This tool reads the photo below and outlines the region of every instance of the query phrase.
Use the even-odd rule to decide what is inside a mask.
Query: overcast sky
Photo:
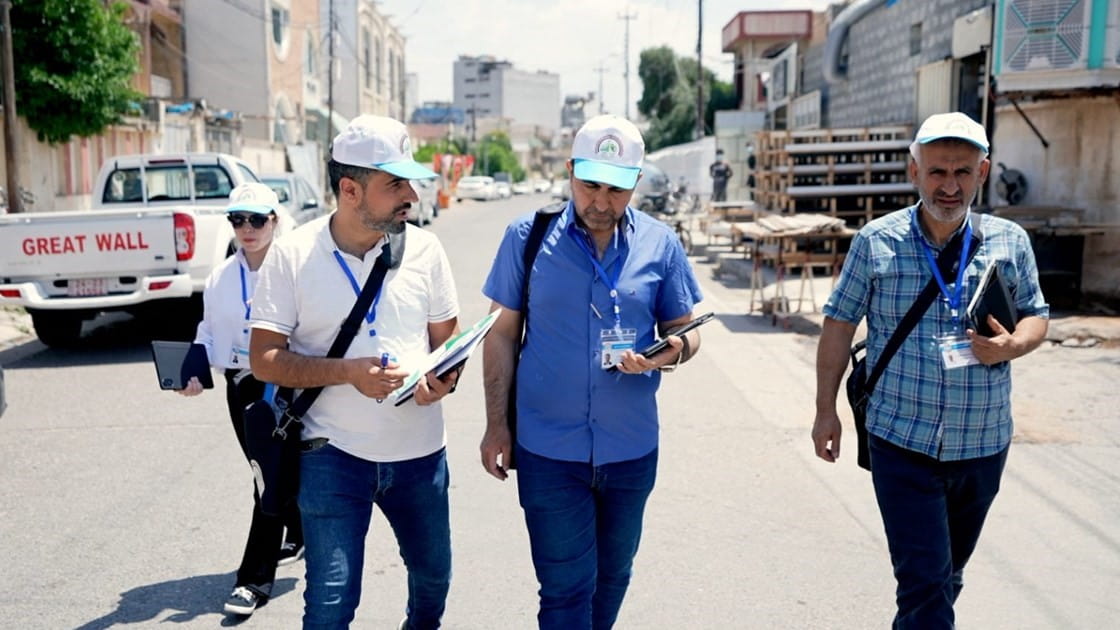
[[[698,0],[377,0],[382,13],[389,15],[407,39],[406,70],[419,76],[419,101],[452,100],[452,64],[459,55],[489,55],[512,62],[516,68],[528,71],[545,70],[560,75],[561,96],[599,91],[599,65],[605,66],[602,90],[607,111],[624,114],[625,90],[623,54],[627,22],[630,28],[630,112],[633,117],[642,87],[637,72],[640,50],[665,44],[695,60]],[[720,31],[738,11],[820,9],[827,7],[830,0],[708,0],[703,2],[703,53],[705,66],[726,82],[732,78],[732,56],[721,51]],[[628,14],[637,16],[628,22],[619,17]]]

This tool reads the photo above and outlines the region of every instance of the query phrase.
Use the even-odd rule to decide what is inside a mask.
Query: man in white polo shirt
[[[406,127],[393,119],[359,115],[334,140],[328,170],[339,208],[331,215],[315,220],[274,245],[261,269],[252,307],[251,367],[260,380],[295,388],[325,387],[303,419],[299,503],[304,523],[306,571],[304,629],[346,628],[353,619],[360,596],[365,539],[374,504],[383,512],[394,532],[408,572],[409,597],[401,628],[438,628],[444,608],[451,575],[445,435],[440,399],[454,389],[459,374],[422,378],[414,398],[399,407],[381,403],[425,356],[459,330],[457,293],[444,249],[433,234],[406,224],[407,210],[419,200],[409,180],[436,177],[412,158]],[[403,234],[405,244],[399,265],[389,271],[362,326],[342,359],[324,358],[391,234]]]

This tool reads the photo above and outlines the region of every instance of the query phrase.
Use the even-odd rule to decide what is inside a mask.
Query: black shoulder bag
[[[300,430],[297,426],[323,390],[321,386],[303,390],[291,403],[286,403],[292,393],[290,388],[280,388],[275,401],[259,400],[247,406],[243,416],[246,449],[254,475],[256,497],[262,513],[276,516],[297,496],[299,483]],[[327,358],[341,358],[348,349],[389,270],[400,265],[404,249],[404,233],[389,235],[389,245],[382,250],[352,309],[326,355]]]
[[[567,206],[567,202],[561,202],[538,209],[528,236],[523,254],[523,272],[520,312],[521,318],[520,333],[518,337],[518,347],[514,354],[507,404],[507,423],[511,438],[511,448],[507,460],[503,462],[507,470],[516,469],[516,461],[513,454],[516,446],[517,436],[516,372],[524,342],[525,331],[527,324],[529,297],[529,282],[532,268],[546,233],[552,222]]]
[[[866,338],[855,344],[850,351],[852,369],[846,381],[846,390],[849,403],[853,413],[857,435],[857,465],[870,471],[869,438],[866,426],[866,415],[870,397],[879,379],[894,355],[937,297],[939,289],[936,279],[932,277],[905,315],[887,343],[874,368],[868,373],[866,362]],[[937,257],[937,263],[943,277],[954,277],[957,273],[964,230],[960,230]],[[972,239],[966,264],[972,260],[983,241],[979,215],[973,213],[971,222],[972,228]]]

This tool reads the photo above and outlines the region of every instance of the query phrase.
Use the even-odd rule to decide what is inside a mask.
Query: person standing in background
[[[723,159],[724,153],[722,149],[716,149],[716,160],[709,166],[709,174],[712,179],[713,189],[711,201],[726,201],[726,191],[728,182],[733,175],[733,172],[729,164]]]
[[[203,295],[204,313],[197,329],[195,342],[205,345],[211,366],[223,371],[226,382],[226,396],[231,422],[240,446],[247,459],[243,414],[248,405],[262,398],[266,386],[251,373],[249,362],[249,312],[259,269],[278,231],[278,213],[281,207],[276,193],[264,184],[252,182],[240,185],[232,191],[226,213],[234,229],[239,249],[210,273]],[[298,508],[293,502],[281,515],[264,514],[255,498],[249,534],[233,591],[223,606],[227,614],[247,616],[270,597],[277,566],[295,562],[303,555],[303,539]],[[179,394],[194,397],[203,392],[203,387],[195,376]]]

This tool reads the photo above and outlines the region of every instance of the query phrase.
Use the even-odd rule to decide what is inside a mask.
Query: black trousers
[[[244,586],[265,600],[270,596],[282,543],[287,542],[302,546],[303,537],[298,508],[293,500],[281,516],[270,516],[259,510],[254,493],[252,520],[242,560],[237,573],[235,586]],[[248,375],[237,384],[234,383],[234,377],[239,371],[230,369],[225,372],[227,400],[231,421],[241,449],[248,463],[244,431],[243,412],[246,406],[258,400],[263,396],[264,384]]]
[[[727,180],[713,180],[713,189],[711,201],[725,201],[726,199]]]

